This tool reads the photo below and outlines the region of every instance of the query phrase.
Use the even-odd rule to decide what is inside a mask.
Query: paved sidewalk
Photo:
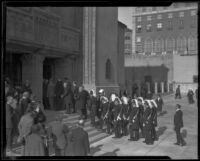
[[[168,96],[163,96],[164,102],[165,104],[163,108],[163,115],[158,117],[158,122],[157,133],[159,137],[158,141],[154,142],[154,145],[147,145],[142,142],[145,139],[141,139],[136,142],[132,142],[128,141],[129,136],[118,139],[113,138],[114,135],[108,137],[102,140],[91,145],[91,151],[94,156],[168,156],[174,159],[197,159],[197,127],[198,117],[197,104],[191,105],[188,104],[187,97],[185,96],[180,100],[175,100],[173,95]],[[175,111],[175,107],[176,103],[180,103],[182,105],[183,115],[184,128],[182,130],[182,134],[187,144],[186,146],[182,147],[174,145],[176,141],[176,137],[175,133],[173,129],[173,118]]]

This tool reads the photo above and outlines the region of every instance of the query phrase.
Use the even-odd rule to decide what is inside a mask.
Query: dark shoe
[[[186,146],[186,143],[182,143],[181,146]]]
[[[180,145],[180,143],[174,143],[174,145]]]
[[[145,143],[148,145],[153,145],[153,143]]]
[[[143,143],[146,143],[146,141],[143,141]]]

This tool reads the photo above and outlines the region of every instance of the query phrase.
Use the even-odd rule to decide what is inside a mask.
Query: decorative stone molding
[[[83,25],[83,56],[84,54],[83,63],[83,67],[84,65],[83,72],[83,83],[86,84],[93,84],[97,83],[95,81],[95,57],[96,51],[95,53],[96,47],[95,41],[96,31],[96,7],[84,7],[84,13],[83,18],[84,16]]]
[[[36,54],[38,55],[34,54],[24,54],[21,58],[22,63],[24,64],[28,64],[33,65],[37,63],[42,64],[44,60],[44,56],[40,55]]]

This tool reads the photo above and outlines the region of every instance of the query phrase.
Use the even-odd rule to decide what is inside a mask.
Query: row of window
[[[191,16],[193,16],[197,15],[197,11],[196,10],[192,10],[190,13]],[[158,20],[163,19],[163,15],[162,14],[158,14],[156,17]],[[172,13],[168,13],[167,19],[168,18],[170,19],[173,18],[174,14]],[[149,15],[146,17],[147,21],[151,21],[152,19],[152,15]],[[179,17],[184,17],[184,13],[185,14],[182,10],[180,13],[179,11]],[[141,22],[142,21],[142,17],[140,16],[138,17],[137,18],[137,22]]]
[[[159,38],[154,41],[151,38],[145,39],[144,44],[144,52],[155,52],[172,51],[176,50],[181,51],[197,51],[197,38],[193,36],[190,36],[188,39],[184,37],[179,37],[175,40],[174,38],[168,38],[165,40],[161,38]],[[138,51],[143,52],[142,50],[141,37],[137,37],[136,39],[137,49]]]
[[[156,24],[156,30],[158,31],[162,31],[163,27],[163,23],[160,22]],[[173,30],[173,22],[170,20],[169,20],[166,27],[167,27],[167,30]],[[181,19],[180,18],[178,28],[180,29],[184,29],[184,21],[185,20]],[[192,19],[192,21],[190,25],[191,28],[195,28],[197,24],[197,20],[196,19]],[[146,30],[147,32],[151,32],[153,29],[152,24],[147,24],[146,26]],[[141,33],[142,31],[142,25],[137,25],[136,27],[136,31],[137,33]]]
[[[176,8],[189,7],[196,6],[199,4],[195,3],[173,3],[171,6],[167,7],[136,7],[136,13],[142,13],[147,12],[158,11],[167,10],[171,8]]]

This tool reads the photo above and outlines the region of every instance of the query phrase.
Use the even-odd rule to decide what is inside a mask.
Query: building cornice
[[[193,7],[189,7],[175,8],[170,9],[159,11],[153,11],[149,12],[137,13],[134,14],[133,17],[138,16],[150,15],[162,13],[175,12],[179,11],[183,11],[195,9],[198,9],[198,6],[191,6]]]

